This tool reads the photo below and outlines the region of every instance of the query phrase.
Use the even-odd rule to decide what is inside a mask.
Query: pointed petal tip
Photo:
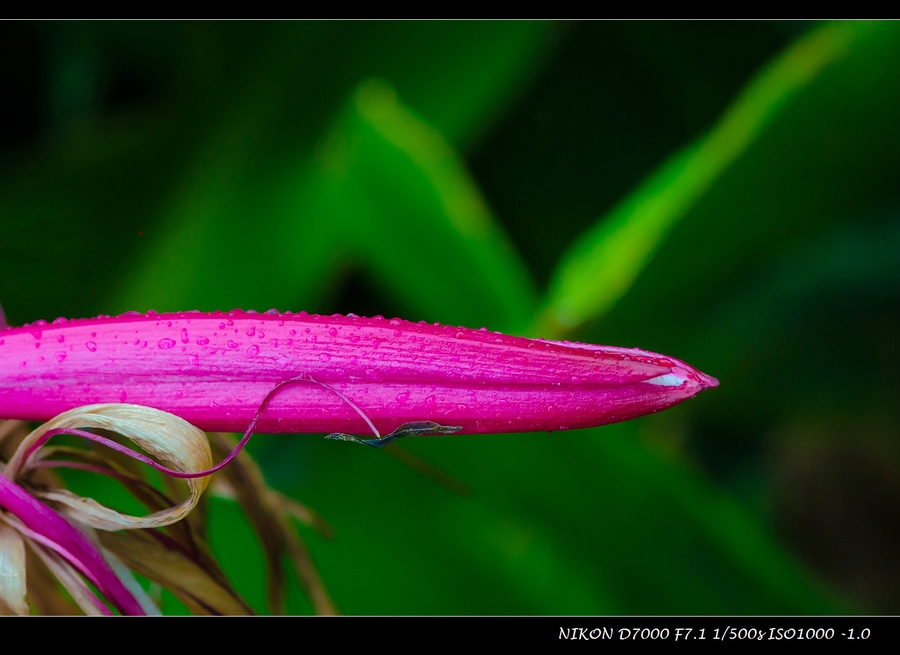
[[[719,386],[719,381],[715,378],[699,371],[697,371],[698,376],[702,385],[703,389],[715,388]]]

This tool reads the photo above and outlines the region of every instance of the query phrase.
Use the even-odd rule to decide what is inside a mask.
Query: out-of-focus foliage
[[[616,614],[896,612],[900,606],[899,516],[900,224],[900,27],[876,23],[309,23],[17,23],[0,25],[0,82],[8,98],[0,152],[0,296],[10,323],[123,311],[252,308],[391,315],[650,349],[676,356],[721,379],[721,387],[660,415],[595,430],[531,435],[424,438],[402,446],[463,485],[469,494],[385,453],[306,436],[261,436],[250,446],[271,486],[317,510],[334,528],[333,540],[303,531],[327,593],[343,613],[483,613]],[[257,611],[267,611],[263,550],[236,504],[214,497],[209,506],[209,539],[231,581]],[[298,582],[290,580],[287,611],[313,611]],[[185,609],[163,592],[165,612]]]

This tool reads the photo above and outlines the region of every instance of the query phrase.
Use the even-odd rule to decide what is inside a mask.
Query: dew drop
[[[260,330],[257,335],[259,339],[261,339],[265,337],[265,333],[264,332]]]
[[[336,337],[337,335],[337,329],[333,327],[328,330],[328,334],[332,337]]]
[[[349,359],[350,364],[352,365],[356,365],[358,362],[358,358],[355,356],[351,356]]]
[[[119,389],[119,401],[121,402],[125,402],[127,395],[124,389]]]
[[[208,345],[209,341],[209,339],[205,337],[200,337],[196,340],[196,344],[202,346]]]
[[[63,343],[65,341],[65,337],[62,335],[61,335],[57,337],[57,340],[59,343]]]
[[[400,319],[395,318],[390,320],[389,324],[392,326],[398,326],[402,323]]]
[[[59,363],[62,363],[66,358],[66,352],[61,351],[56,354],[56,358]]]
[[[89,351],[94,352],[97,350],[97,346],[95,342],[91,341],[87,341],[85,345]]]
[[[38,340],[41,339],[42,335],[42,331],[40,330],[36,330],[31,333],[34,339]]]
[[[349,340],[352,343],[357,343],[361,340],[360,339],[358,336],[354,335],[350,337]]]
[[[320,353],[319,356],[320,361],[325,362],[326,362],[330,361],[331,357],[329,354],[325,353]]]
[[[34,345],[36,349],[40,348],[40,342],[36,342]]]
[[[228,347],[233,349],[238,347],[238,344],[235,342],[231,340],[230,339],[227,343]]]
[[[406,391],[396,395],[396,401],[400,402],[404,402],[408,400],[410,396],[410,392]]]
[[[255,335],[256,331],[256,330],[255,326],[251,326],[246,332],[246,335],[251,337]]]
[[[182,343],[187,344],[189,341],[188,333],[186,328],[182,328],[181,333],[181,339]]]
[[[253,356],[258,354],[260,349],[258,345],[254,344],[249,347],[247,351],[249,355]]]
[[[199,356],[196,354],[192,354],[189,359],[192,366],[199,366]]]
[[[142,341],[141,344],[141,348],[145,348],[148,346],[148,342],[146,341]]]
[[[430,407],[434,407],[436,403],[436,397],[433,395],[429,395],[425,400],[426,406]]]
[[[219,327],[220,330],[224,330],[226,326],[224,322],[220,322],[218,327]]]
[[[167,349],[171,348],[177,344],[173,339],[167,338],[163,338],[158,341],[158,348],[163,349]]]

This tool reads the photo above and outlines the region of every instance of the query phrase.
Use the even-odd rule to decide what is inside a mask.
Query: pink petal
[[[58,553],[101,591],[123,614],[145,614],[139,604],[114,573],[97,548],[79,531],[70,525],[64,518],[32,496],[24,489],[0,473],[0,505],[20,520],[27,530],[26,535]]]
[[[716,380],[675,359],[645,351],[519,338],[486,331],[376,318],[233,312],[227,313],[149,314],[44,323],[0,330],[0,417],[45,420],[71,408],[94,403],[125,402],[158,408],[177,415],[205,430],[244,431],[268,392],[287,379],[305,376],[333,387],[359,407],[384,434],[406,423],[423,420],[462,427],[464,433],[539,431],[593,426],[619,421],[664,409],[718,384]],[[316,384],[291,384],[271,399],[256,429],[266,432],[369,432],[361,416],[336,394]]]

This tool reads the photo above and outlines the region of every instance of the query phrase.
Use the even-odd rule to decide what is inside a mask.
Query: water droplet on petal
[[[326,362],[330,361],[331,357],[329,354],[325,353],[319,353],[319,358],[322,362]]]
[[[246,332],[246,335],[251,337],[255,335],[256,331],[256,330],[255,326],[251,326]]]
[[[186,328],[182,328],[181,333],[181,339],[182,343],[187,344],[189,341],[188,333]]]
[[[233,349],[238,347],[238,344],[235,342],[231,340],[230,339],[227,343],[228,347]]]
[[[399,402],[404,402],[408,400],[410,396],[410,392],[406,391],[396,395],[396,400]]]
[[[337,329],[333,327],[328,330],[328,334],[332,337],[336,337],[337,335]]]
[[[124,389],[119,389],[119,401],[121,402],[125,402],[127,395]]]
[[[167,349],[171,348],[177,344],[173,339],[167,338],[163,338],[158,341],[158,348],[163,349]]]
[[[61,363],[65,360],[66,356],[66,352],[61,351],[56,354],[56,359]]]
[[[205,337],[200,337],[196,340],[196,344],[201,346],[205,346],[209,343],[209,339]]]
[[[87,341],[85,345],[89,351],[94,352],[97,350],[97,346],[95,342],[91,341]]]
[[[258,354],[260,349],[258,345],[254,344],[249,347],[247,351],[249,355],[253,356]]]

